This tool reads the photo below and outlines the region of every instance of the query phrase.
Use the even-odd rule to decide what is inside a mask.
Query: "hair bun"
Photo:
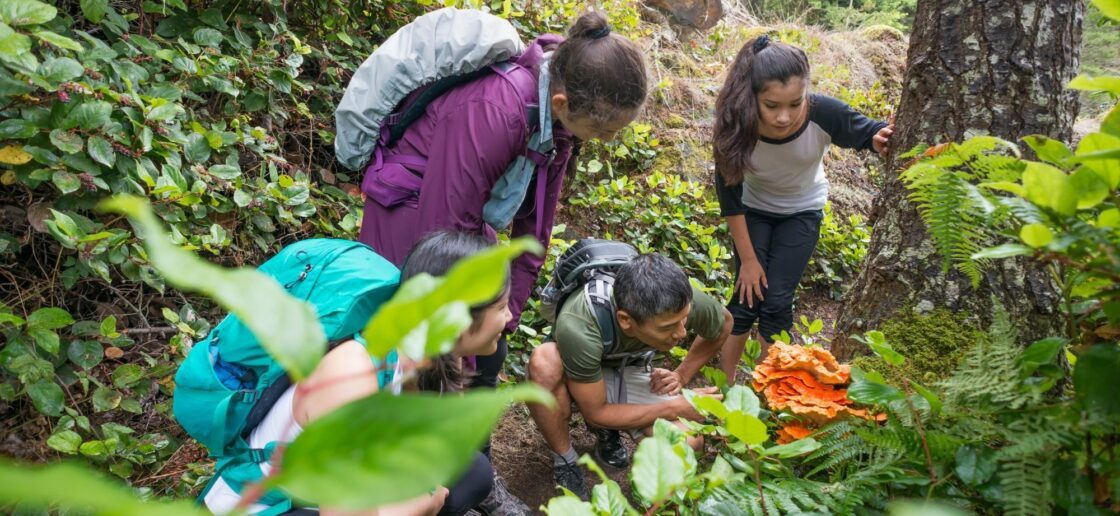
[[[611,31],[608,19],[601,13],[597,11],[587,11],[578,18],[569,30],[568,34],[570,38],[599,39],[609,35]]]

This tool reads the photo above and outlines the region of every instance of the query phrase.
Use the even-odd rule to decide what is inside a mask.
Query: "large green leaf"
[[[35,383],[27,387],[27,392],[37,410],[41,413],[49,416],[56,417],[60,415],[62,411],[64,400],[64,394],[60,386],[56,384],[53,380],[47,379]]]
[[[686,482],[686,465],[684,461],[674,450],[674,446],[664,439],[648,438],[640,442],[634,455],[632,473],[632,480],[635,490],[645,501],[651,504],[665,499],[677,488]]]
[[[1041,135],[1032,135],[1024,138],[1024,140],[1031,148],[1039,158],[1057,166],[1065,166],[1069,158],[1073,157],[1073,153],[1063,142]]]
[[[98,387],[93,394],[92,400],[95,412],[105,412],[117,408],[120,404],[123,396],[117,391],[107,387]]]
[[[633,509],[617,482],[607,476],[600,466],[588,455],[582,455],[577,463],[584,466],[601,479],[599,483],[592,487],[591,502],[598,515],[602,516],[607,515],[611,516],[638,515],[637,511]]]
[[[62,49],[71,50],[80,52],[84,49],[80,43],[72,39],[47,30],[42,30],[34,33],[34,35],[44,41]]]
[[[4,0],[0,5],[0,21],[12,26],[19,26],[39,24],[45,23],[55,18],[58,10],[53,6],[36,0]]]
[[[994,452],[986,447],[981,447],[978,451],[972,444],[960,448],[956,454],[956,464],[955,471],[960,479],[970,486],[978,486],[988,481],[995,473],[998,468],[998,464]]]
[[[1120,346],[1111,342],[1107,342],[1094,345],[1086,352],[1078,357],[1073,374],[1073,380],[1077,397],[1089,410],[1100,411],[1111,416],[1120,415],[1120,397],[1115,394],[1115,380],[1120,377]]]
[[[17,32],[5,23],[0,23],[0,60],[17,63],[22,63],[22,56],[31,50],[31,40],[26,36]]]
[[[59,464],[47,466],[14,463],[0,458],[0,504],[24,503],[41,506],[52,504],[82,512],[118,516],[183,516],[208,514],[186,500],[170,503],[151,503],[141,502],[130,489],[116,482],[110,481],[90,469],[73,464]]]
[[[763,422],[756,417],[739,411],[733,411],[728,414],[725,425],[727,430],[730,434],[746,444],[756,445],[766,442],[769,438],[766,426]]]
[[[760,410],[760,401],[757,395],[749,388],[743,385],[735,385],[728,390],[723,403],[727,412],[731,412],[738,411],[756,418]]]
[[[1022,181],[1027,193],[1027,199],[1039,206],[1049,208],[1063,215],[1072,215],[1076,210],[1078,199],[1078,194],[1074,189],[1069,177],[1066,173],[1052,166],[1036,162],[1027,162]]]
[[[1120,96],[1120,77],[1110,76],[1106,76],[1094,77],[1082,74],[1077,76],[1069,83],[1068,88],[1085,91],[1106,91],[1116,95]]]
[[[63,430],[55,433],[47,440],[47,445],[53,449],[60,452],[70,454],[76,454],[82,442],[81,436],[72,430]]]
[[[1108,182],[1109,188],[1113,189],[1120,185],[1120,158],[1116,157],[1101,159],[1084,159],[1088,157],[1110,152],[1120,150],[1120,137],[1103,133],[1092,133],[1087,135],[1079,142],[1076,153],[1078,161],[1083,161],[1082,165],[1097,172],[1100,177]]]
[[[411,498],[427,492],[437,485],[451,485],[469,464],[509,403],[519,401],[555,404],[547,392],[532,384],[524,384],[515,388],[498,391],[473,391],[462,396],[400,395],[382,392],[348,404],[311,423],[285,451],[280,475],[270,483],[304,501],[348,508],[366,508]]]
[[[581,500],[577,497],[568,495],[550,499],[544,511],[548,516],[599,516],[590,503]]]
[[[442,279],[423,274],[409,279],[392,299],[380,308],[363,331],[369,353],[381,359],[390,351],[401,345],[401,352],[414,359],[440,354],[450,350],[458,336],[470,324],[469,307],[492,300],[505,287],[509,262],[525,252],[541,253],[540,244],[527,236],[513,241],[509,245],[495,247],[459,261]]]
[[[116,160],[116,154],[110,142],[103,138],[95,135],[89,138],[88,142],[88,148],[90,156],[96,161],[108,167],[112,167]]]
[[[311,372],[326,351],[326,337],[311,305],[293,298],[271,277],[252,269],[226,269],[210,264],[173,244],[146,201],[132,196],[118,196],[100,203],[102,209],[127,215],[137,227],[137,232],[148,251],[150,260],[171,285],[184,290],[205,294],[236,315],[254,334],[273,358],[298,382]]]
[[[109,122],[112,110],[112,106],[108,103],[103,101],[95,101],[91,102],[84,102],[74,107],[62,122],[61,129],[71,129],[75,127],[79,127],[83,129],[91,129],[100,128]]]
[[[847,392],[848,399],[858,403],[870,405],[885,405],[891,402],[906,399],[905,395],[901,390],[885,384],[881,376],[873,372],[865,372],[860,368],[852,366],[852,381]]]
[[[1120,0],[1092,0],[1092,2],[1104,15],[1113,20],[1120,22]]]
[[[82,65],[74,59],[64,57],[60,58],[50,58],[44,61],[40,67],[39,72],[42,77],[52,85],[56,85],[80,77],[84,74],[84,69]]]
[[[86,370],[90,369],[100,363],[104,356],[104,350],[102,344],[96,341],[78,339],[71,342],[68,348],[67,354],[71,362]]]
[[[34,312],[29,316],[27,321],[28,327],[33,327],[51,330],[63,328],[72,324],[75,322],[71,315],[65,310],[57,307],[40,308]]]
[[[1024,225],[1020,230],[1020,238],[1024,243],[1033,248],[1040,248],[1045,246],[1051,242],[1054,236],[1050,229],[1044,224],[1038,223]]]
[[[811,437],[807,437],[782,445],[775,446],[767,449],[762,454],[766,456],[775,456],[779,458],[785,459],[803,455],[816,450],[820,447],[820,443]]]
[[[39,132],[39,126],[32,121],[23,119],[13,118],[4,121],[0,121],[0,139],[25,139],[30,138]]]
[[[81,151],[83,149],[84,143],[81,135],[75,132],[71,132],[60,129],[55,129],[50,132],[49,138],[51,142],[60,150],[66,153],[71,154]]]
[[[110,9],[108,0],[80,0],[79,5],[84,16],[90,21],[94,23],[100,23]]]

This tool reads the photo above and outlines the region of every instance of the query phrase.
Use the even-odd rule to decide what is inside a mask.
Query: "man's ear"
[[[637,326],[637,323],[629,313],[623,310],[616,310],[616,316],[620,329],[625,333],[627,333]]]

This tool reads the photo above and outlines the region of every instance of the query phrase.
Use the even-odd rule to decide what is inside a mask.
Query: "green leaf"
[[[1027,162],[1022,181],[1027,193],[1027,199],[1040,206],[1051,209],[1062,215],[1071,215],[1076,211],[1078,196],[1071,183],[1069,176],[1064,172],[1049,165],[1035,162]]]
[[[88,142],[89,154],[94,160],[108,167],[112,167],[116,160],[116,154],[110,142],[99,136],[96,135],[89,138]]]
[[[1075,171],[1071,177],[1071,183],[1077,194],[1077,208],[1081,210],[1092,208],[1096,206],[1108,198],[1110,194],[1110,190],[1107,178],[1103,177],[1096,169],[1086,166],[1082,166]]]
[[[1080,161],[1088,156],[1098,156],[1102,153],[1108,153],[1120,149],[1120,137],[1102,133],[1091,133],[1082,138],[1077,147],[1077,160]],[[1098,175],[1108,183],[1110,189],[1114,189],[1120,186],[1120,159],[1113,158],[1111,159],[1095,159],[1083,161],[1082,166],[1096,171]]]
[[[39,308],[28,317],[28,326],[52,330],[63,328],[72,324],[75,322],[71,315],[65,310],[57,307]]]
[[[80,52],[84,50],[84,47],[78,42],[72,39],[47,30],[42,30],[34,33],[34,35],[40,39],[61,49],[70,50]]]
[[[119,388],[127,388],[132,386],[138,382],[143,378],[143,371],[138,364],[123,364],[115,369],[112,374],[113,384]]]
[[[978,450],[973,445],[966,445],[957,450],[955,471],[959,478],[967,484],[973,486],[978,486],[985,483],[992,478],[998,468],[998,463],[994,452],[990,449],[983,447]]]
[[[5,23],[0,23],[0,60],[16,63],[23,63],[23,55],[29,52],[31,48],[31,41],[28,37],[13,30],[10,26]]]
[[[880,331],[873,330],[866,333],[864,337],[857,339],[864,341],[871,349],[874,353],[890,365],[895,366],[901,366],[905,361],[905,357],[897,352],[886,342],[885,335]]]
[[[508,246],[495,247],[462,260],[453,266],[445,278],[434,278],[426,274],[417,275],[404,283],[393,298],[382,306],[363,330],[369,353],[374,357],[383,358],[393,349],[403,345],[402,353],[414,359],[446,352],[463,329],[470,323],[468,307],[478,305],[494,299],[505,287],[509,262],[526,251],[541,253],[540,244],[528,237],[512,240]]]
[[[1024,140],[1031,148],[1039,158],[1056,166],[1062,167],[1066,166],[1067,160],[1073,157],[1073,153],[1064,143],[1042,135],[1032,135],[1024,138]]]
[[[1093,77],[1083,74],[1076,76],[1068,85],[1068,88],[1077,90],[1093,92],[1100,91],[1106,91],[1116,96],[1120,96],[1120,77],[1110,76]]]
[[[101,128],[109,123],[112,110],[112,106],[106,102],[102,101],[94,101],[92,102],[83,102],[72,109],[62,122],[61,129],[68,129],[79,127],[83,129],[90,129]]]
[[[13,118],[0,122],[0,139],[25,139],[30,138],[39,133],[39,126],[30,120]]]
[[[1004,245],[986,248],[979,252],[975,253],[970,257],[974,260],[983,259],[1000,259],[1017,256],[1028,255],[1033,254],[1033,250],[1027,246],[1019,244],[1002,244]]]
[[[88,370],[101,362],[104,356],[103,346],[98,341],[80,340],[71,341],[67,353],[69,360],[83,369]]]
[[[106,387],[98,387],[93,394],[92,400],[95,412],[105,412],[117,408],[122,400],[122,395],[116,390]]]
[[[84,142],[80,134],[67,131],[60,129],[53,129],[50,134],[50,141],[60,150],[69,154],[77,153],[83,149]]]
[[[83,14],[88,20],[96,24],[101,22],[105,15],[109,10],[108,0],[80,0],[80,7]]]
[[[54,331],[36,327],[29,327],[28,333],[35,341],[38,346],[44,350],[52,354],[57,354],[60,346],[60,342],[58,334]]]
[[[676,453],[672,444],[662,439],[646,438],[640,442],[634,454],[631,476],[635,491],[649,504],[664,500],[677,488],[686,482],[686,465],[683,459]]]
[[[733,411],[728,414],[725,425],[726,429],[730,434],[746,444],[753,445],[761,444],[767,441],[769,438],[765,424],[756,417],[739,411]]]
[[[804,455],[820,448],[820,443],[811,437],[807,437],[782,445],[775,446],[767,449],[763,452],[763,456],[775,456],[782,459],[786,459]]]
[[[58,10],[53,6],[36,0],[4,0],[0,5],[0,21],[12,26],[21,26],[45,23],[55,18]]]
[[[1024,243],[1033,248],[1040,248],[1045,246],[1053,240],[1053,234],[1049,228],[1044,224],[1040,223],[1035,223],[1022,226],[1020,232],[1020,238]]]
[[[61,193],[66,194],[77,191],[81,186],[81,179],[76,175],[67,171],[57,170],[51,176],[52,183],[59,189]]]
[[[256,270],[242,269],[229,270],[213,265],[174,245],[169,239],[160,223],[145,200],[130,196],[117,196],[101,203],[100,209],[125,214],[137,225],[137,235],[144,243],[153,266],[160,271],[170,285],[183,290],[202,293],[236,315],[254,334],[273,358],[298,382],[312,372],[326,350],[326,337],[311,305],[293,298],[272,278]]]
[[[1079,356],[1073,374],[1073,381],[1077,397],[1085,406],[1089,410],[1113,416],[1120,413],[1120,396],[1115,396],[1115,379],[1120,377],[1120,348],[1114,342],[1105,342],[1094,345],[1087,351]]]
[[[92,458],[100,458],[106,456],[110,451],[109,447],[105,441],[97,440],[84,442],[79,448],[79,450],[82,455]]]
[[[117,332],[116,325],[117,321],[115,316],[110,315],[102,321],[99,327],[99,332],[101,336],[109,338],[116,338],[120,336],[120,332]]]
[[[1102,211],[1099,215],[1097,221],[1097,227],[1110,228],[1120,227],[1120,209],[1114,208],[1113,208]]]
[[[63,57],[61,58],[50,58],[43,62],[39,70],[40,75],[52,85],[57,85],[74,79],[80,77],[84,74],[84,69],[80,63],[71,58]]]
[[[510,402],[519,401],[555,404],[551,395],[534,385],[523,385],[499,391],[475,390],[461,396],[441,397],[433,394],[399,395],[383,392],[352,402],[312,422],[285,451],[281,472],[271,483],[303,501],[352,509],[367,508],[407,499],[426,493],[437,485],[451,485],[469,463]]]
[[[56,417],[60,415],[62,411],[64,400],[64,394],[60,386],[52,380],[42,380],[27,386],[27,392],[37,410],[41,413],[48,416]]]
[[[165,103],[154,106],[148,111],[146,118],[152,121],[165,121],[173,119],[180,111],[179,105],[169,102]]]
[[[184,148],[184,152],[188,161],[199,163],[207,161],[211,153],[211,149],[204,135],[196,133],[191,133],[187,138],[187,142]]]
[[[693,395],[688,397],[691,404],[699,411],[703,414],[715,416],[720,419],[724,419],[729,412],[722,402],[715,398],[708,396]]]
[[[599,478],[601,482],[592,487],[591,496],[591,502],[594,509],[601,515],[622,516],[629,514],[636,516],[636,514],[617,482],[608,477],[599,465],[590,456],[585,454],[578,459],[577,463],[586,467]]]
[[[57,504],[61,508],[73,509],[83,513],[100,514],[112,514],[118,516],[202,516],[210,514],[199,509],[190,501],[179,501],[171,503],[142,503],[130,488],[105,478],[100,473],[76,464],[57,464],[48,466],[12,462],[6,459],[0,459],[0,503],[9,504],[19,502],[45,506]]]
[[[1051,337],[1034,342],[1028,347],[1019,358],[1019,362],[1025,374],[1029,375],[1034,373],[1040,366],[1053,363],[1056,358],[1067,342],[1065,338]]]
[[[62,430],[52,435],[47,441],[47,445],[51,448],[57,451],[68,454],[76,454],[82,441],[81,436],[75,432],[70,430]]]
[[[1105,16],[1115,21],[1120,21],[1120,0],[1092,0],[1092,4],[1096,6]]]
[[[916,382],[912,380],[909,380],[909,386],[916,391],[929,403],[931,410],[935,415],[940,413],[943,405],[940,399],[935,393]]]
[[[848,399],[858,403],[869,405],[885,405],[891,402],[906,399],[904,393],[899,389],[886,385],[869,373],[865,374],[859,368],[852,366],[852,376],[853,380],[848,389],[847,395]]]
[[[734,385],[727,391],[723,403],[728,412],[733,412],[738,411],[753,417],[757,417],[760,410],[760,401],[754,391],[743,385]]]
[[[543,511],[550,516],[598,516],[590,503],[582,501],[576,496],[569,495],[551,498]]]
[[[224,180],[232,180],[241,176],[241,171],[239,167],[234,165],[219,164],[211,167],[210,166],[209,173],[214,176]]]
[[[193,38],[196,43],[203,46],[215,47],[215,48],[219,47],[223,38],[222,33],[214,29],[208,28],[197,28],[193,34]]]

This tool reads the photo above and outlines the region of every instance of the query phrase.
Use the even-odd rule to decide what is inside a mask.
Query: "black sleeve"
[[[831,137],[832,143],[841,147],[859,150],[873,150],[872,141],[873,136],[882,128],[888,126],[886,122],[871,119],[857,112],[844,102],[829,96],[814,93],[811,98],[810,116],[811,120],[824,129]]]
[[[720,216],[727,217],[745,213],[747,207],[742,203],[743,183],[731,186],[726,186],[723,177],[718,173],[714,173],[714,182],[720,207]]]

